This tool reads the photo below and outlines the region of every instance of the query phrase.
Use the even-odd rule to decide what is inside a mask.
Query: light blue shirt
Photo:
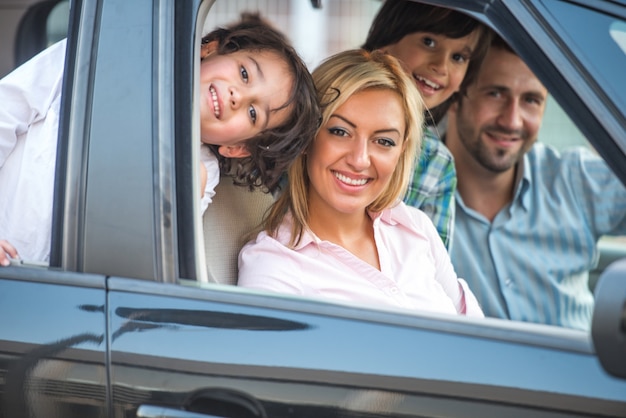
[[[588,271],[594,268],[598,261],[597,241],[603,235],[626,235],[626,189],[601,158],[586,149],[578,148],[559,153],[555,150],[537,142],[525,156],[518,170],[518,183],[512,203],[500,211],[492,222],[477,212],[465,206],[458,190],[456,196],[456,214],[453,246],[451,256],[457,274],[468,282],[487,316],[550,324],[586,330],[590,327],[594,298],[588,287]]]

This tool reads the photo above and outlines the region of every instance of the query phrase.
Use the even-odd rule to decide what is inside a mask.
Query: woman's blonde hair
[[[424,114],[424,103],[414,83],[394,57],[379,51],[368,52],[362,49],[355,49],[338,53],[326,59],[313,72],[313,78],[322,111],[322,121],[319,129],[324,129],[331,115],[351,97],[358,92],[371,89],[383,89],[395,92],[401,97],[406,127],[402,153],[387,188],[366,209],[373,212],[379,212],[397,203],[405,195],[416,162],[423,132]],[[302,153],[295,160],[288,170],[288,184],[283,192],[271,208],[264,222],[264,229],[273,237],[288,211],[292,213],[293,223],[289,246],[295,246],[299,242],[303,231],[307,228],[309,180],[306,167],[306,153]],[[311,146],[309,142],[307,149]]]

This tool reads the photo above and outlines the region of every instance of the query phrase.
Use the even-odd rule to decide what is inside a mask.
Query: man
[[[454,157],[458,180],[454,242],[451,257],[458,274],[467,280],[479,300],[486,315],[517,320],[550,324],[580,329],[589,329],[593,306],[593,296],[588,287],[588,271],[598,263],[597,240],[603,235],[626,234],[626,189],[601,159],[589,151],[578,149],[560,153],[536,141],[548,95],[547,90],[526,65],[500,38],[495,38],[476,78],[450,107],[445,142]]]

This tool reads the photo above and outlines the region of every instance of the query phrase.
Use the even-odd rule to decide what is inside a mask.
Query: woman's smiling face
[[[400,96],[395,92],[385,89],[370,89],[356,93],[334,111],[325,125],[321,127],[307,155],[307,171],[310,182],[309,195],[310,213],[333,212],[345,214],[362,213],[388,186],[404,147],[405,124],[404,119],[404,112]]]
[[[201,138],[204,143],[219,145],[237,145],[263,131],[281,125],[287,118],[292,108],[288,107],[275,111],[286,104],[293,86],[293,76],[289,71],[287,63],[276,54],[268,51],[251,51],[243,50],[220,56],[214,52],[202,60],[200,71],[200,102]]]

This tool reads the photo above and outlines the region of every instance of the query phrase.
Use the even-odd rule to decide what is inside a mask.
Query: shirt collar
[[[293,216],[289,211],[285,216],[282,222],[277,231],[276,235],[276,239],[284,245],[287,246],[290,240],[291,236],[291,231],[293,223]],[[318,243],[322,241],[310,231],[305,229],[301,235],[299,243],[295,246],[294,250],[298,250],[303,248],[313,243]]]
[[[378,223],[383,222],[391,225],[402,224],[406,224],[410,219],[404,220],[401,218],[406,217],[406,211],[395,211],[391,208],[381,211],[383,212],[368,212],[373,221],[375,229]],[[283,221],[277,232],[277,240],[285,245],[289,243],[291,233],[291,229],[293,222],[293,218],[291,213],[287,213],[285,216]],[[311,231],[305,228],[302,235],[299,243],[295,246],[294,250],[299,250],[311,244],[319,245],[324,242]]]

